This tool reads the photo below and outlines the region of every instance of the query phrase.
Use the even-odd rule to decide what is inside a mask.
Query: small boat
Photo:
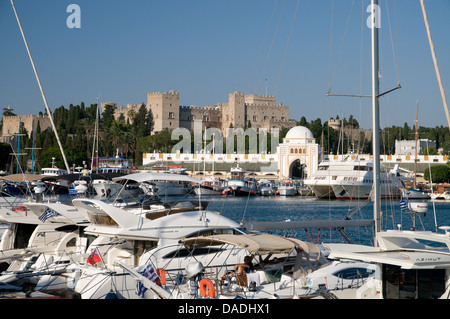
[[[194,192],[198,195],[210,195],[208,196],[215,195],[221,195],[222,193],[222,184],[220,180],[211,178],[204,178],[200,184],[194,187]]]
[[[241,196],[256,195],[257,192],[256,181],[255,179],[245,176],[246,170],[238,166],[234,168],[231,168],[230,173],[230,179],[225,183],[222,194],[227,195]]]
[[[53,161],[52,167],[48,168],[41,168],[42,181],[46,184],[47,189],[51,190],[55,194],[69,194],[69,184],[65,181],[60,179],[61,176],[68,174],[67,170],[56,167]]]
[[[276,190],[273,184],[274,183],[272,183],[268,181],[264,181],[259,184],[259,191],[261,196],[271,196],[276,194]]]
[[[294,196],[297,194],[297,190],[295,185],[291,180],[287,180],[280,183],[280,184],[278,187],[278,194],[282,196]]]

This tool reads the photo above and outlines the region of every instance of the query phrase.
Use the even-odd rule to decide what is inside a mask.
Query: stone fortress
[[[27,134],[29,138],[31,138],[34,127],[37,127],[38,122],[42,131],[51,130],[51,123],[49,117],[46,115],[39,115],[27,114],[29,115],[9,116],[4,116],[3,119],[1,142],[5,143],[9,143],[14,139],[18,132],[20,123],[21,127],[26,129]]]
[[[202,128],[211,127],[221,129],[225,137],[228,128],[242,128],[246,127],[250,124],[252,128],[256,129],[263,128],[269,130],[273,128],[291,128],[296,125],[296,121],[289,119],[289,106],[283,105],[282,103],[276,104],[275,96],[252,94],[248,95],[237,91],[229,94],[228,102],[219,103],[215,106],[186,106],[180,105],[180,94],[172,90],[164,93],[158,92],[151,92],[147,94],[147,110],[152,110],[154,125],[153,134],[160,132],[166,129],[170,131],[177,128],[185,128],[191,131],[194,129],[194,121],[198,120],[202,120]],[[102,111],[107,104],[115,107],[115,119],[121,118],[125,120],[132,120],[130,114],[137,111],[141,104],[128,104],[127,107],[118,107],[116,102],[101,102]]]
[[[152,134],[156,134],[166,129],[170,131],[177,128],[185,128],[193,132],[195,121],[201,120],[203,129],[210,127],[219,128],[226,137],[227,128],[246,128],[249,124],[255,129],[263,128],[269,130],[275,128],[293,128],[297,122],[289,119],[289,107],[281,103],[277,104],[274,96],[253,94],[248,95],[238,92],[230,93],[228,101],[219,103],[215,106],[186,106],[180,105],[180,94],[172,90],[168,92],[153,92],[147,93],[146,109],[152,111],[154,126]],[[1,141],[9,144],[18,131],[19,121],[31,138],[33,127],[39,123],[42,131],[51,130],[51,124],[47,115],[27,115],[7,116],[3,117],[3,121]],[[115,110],[114,118],[132,122],[133,114],[137,113],[142,104],[129,104],[120,107],[114,102],[101,102],[101,110],[105,110],[106,105],[112,105]]]

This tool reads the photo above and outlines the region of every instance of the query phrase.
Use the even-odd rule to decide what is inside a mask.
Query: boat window
[[[214,254],[219,253],[224,250],[220,248],[201,247],[203,248],[196,248],[192,250],[189,250],[185,248],[179,249],[176,250],[169,253],[162,257],[163,259],[182,258],[188,257],[191,256],[199,256],[209,254]]]
[[[75,238],[73,238],[67,242],[66,247],[76,247],[76,241],[77,239]]]
[[[353,169],[357,171],[372,171],[372,167],[361,165],[355,165]]]
[[[339,271],[334,274],[337,277],[344,279],[357,279],[366,278],[370,276],[370,275],[374,273],[374,270],[365,268],[357,267],[359,268],[352,268],[346,269]]]
[[[403,269],[397,266],[383,264],[383,297],[387,299],[436,299],[442,296],[445,291],[445,269]]]
[[[416,239],[419,243],[424,245],[425,248],[423,249],[428,249],[433,250],[433,247],[435,250],[442,249],[448,249],[448,247],[446,243],[437,241],[424,240],[419,238],[416,238]]]
[[[328,170],[329,166],[327,165],[323,165],[325,166],[319,166],[318,170]]]
[[[243,233],[235,229],[225,228],[227,229],[212,229],[202,230],[191,234],[187,236],[184,237],[189,238],[194,237],[198,237],[202,236],[203,237],[217,235],[226,234],[235,235],[239,235]]]
[[[94,224],[106,226],[117,226],[117,223],[108,215],[104,214],[104,215],[92,213],[88,211],[87,214],[88,214],[88,218],[91,224]]]

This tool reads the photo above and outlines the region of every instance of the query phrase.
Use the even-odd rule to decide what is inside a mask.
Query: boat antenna
[[[66,159],[64,151],[55,126],[53,120],[51,112],[49,108],[38,74],[32,57],[21,25],[17,12],[14,5],[13,0],[10,0],[13,9],[16,17],[17,22],[25,44],[31,63],[38,83],[44,103],[54,132],[65,164],[67,171],[70,172],[70,168]]]

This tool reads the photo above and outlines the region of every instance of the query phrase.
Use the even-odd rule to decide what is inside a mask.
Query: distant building
[[[247,95],[236,91],[229,94],[228,102],[221,102],[214,106],[186,106],[180,105],[180,96],[178,92],[172,90],[168,92],[149,92],[147,95],[147,109],[152,111],[153,120],[154,124],[153,133],[157,133],[166,129],[170,131],[177,128],[185,128],[191,131],[194,129],[194,121],[198,120],[202,120],[202,130],[206,127],[212,127],[220,129],[226,135],[228,127],[243,128],[250,124],[254,129],[263,128],[269,130],[273,128],[291,128],[295,126],[296,122],[289,119],[289,107],[281,103],[276,104],[275,96],[251,94]],[[131,108],[136,110],[141,104],[129,104],[125,107],[118,108],[117,103],[111,102],[102,102],[102,110],[108,104],[113,105],[116,111],[115,118],[128,119]]]
[[[41,131],[51,130],[51,123],[49,117],[46,115],[31,115],[5,116],[3,117],[2,136],[2,142],[8,143],[14,135],[18,134],[19,128],[19,122],[21,123],[21,127],[26,129],[28,135],[30,138],[33,131],[33,127],[37,127],[38,122],[39,123]]]
[[[395,155],[415,155],[415,144],[416,144],[415,140],[396,140],[395,143]],[[419,154],[428,147],[436,147],[436,143],[437,142],[426,139],[418,139],[417,144],[417,154]]]

